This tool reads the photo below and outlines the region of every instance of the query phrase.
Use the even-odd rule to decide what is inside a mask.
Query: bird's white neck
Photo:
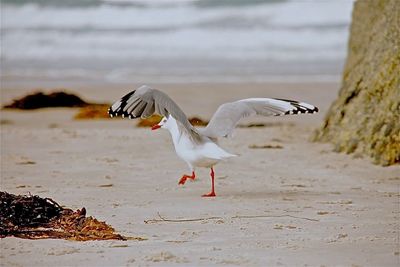
[[[164,125],[166,126],[165,128],[170,132],[174,145],[176,146],[182,134],[179,129],[178,126],[177,121],[171,116],[169,116],[168,119],[167,123]]]

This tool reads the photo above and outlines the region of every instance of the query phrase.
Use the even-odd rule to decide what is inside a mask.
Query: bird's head
[[[163,117],[159,123],[154,125],[151,129],[154,130],[156,130],[160,128],[168,128],[168,119],[167,117]]]

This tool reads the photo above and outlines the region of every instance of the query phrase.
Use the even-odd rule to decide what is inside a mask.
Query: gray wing
[[[108,112],[111,117],[118,116],[126,117],[131,119],[140,118],[138,117],[145,118],[149,117],[155,113],[167,117],[170,115],[176,119],[187,132],[193,135],[197,134],[196,130],[189,122],[185,114],[173,100],[166,94],[158,90],[145,85],[144,85],[139,88],[129,93],[116,102],[109,108]]]
[[[309,104],[292,100],[269,98],[249,98],[221,105],[214,114],[206,128],[201,133],[212,138],[225,137],[229,136],[233,131],[236,126],[241,119],[247,117],[254,115],[273,116],[277,116],[294,114],[305,113],[313,113],[318,112],[318,108]]]

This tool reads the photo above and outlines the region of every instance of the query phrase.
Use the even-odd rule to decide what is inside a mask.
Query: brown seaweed
[[[162,116],[155,114],[148,118],[140,119],[138,123],[137,124],[138,127],[151,127],[156,124],[157,124],[161,121],[162,117]],[[188,118],[189,122],[194,126],[206,126],[208,123],[209,122],[201,119],[202,118],[196,117],[192,117]]]
[[[11,236],[30,239],[39,239],[50,238],[74,240],[78,241],[97,240],[106,240],[110,239],[123,240],[131,239],[115,233],[115,231],[111,226],[92,217],[86,217],[86,208],[75,211],[62,207],[52,199],[29,195],[15,195],[4,192],[0,192],[0,238]]]
[[[110,106],[109,104],[91,104],[84,107],[80,108],[78,112],[74,117],[74,119],[79,119],[77,120],[86,119],[110,119],[110,117],[107,112]]]
[[[54,92],[48,94],[41,92],[32,93],[18,99],[14,99],[12,103],[4,106],[4,108],[9,108],[27,110],[52,107],[84,107],[90,104],[83,100],[79,97],[73,94],[67,93],[63,91],[58,91]]]

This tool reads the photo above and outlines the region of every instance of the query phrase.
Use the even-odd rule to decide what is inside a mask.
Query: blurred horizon
[[[75,81],[79,82],[136,83],[244,82],[266,82],[339,81],[346,55],[353,0],[328,1],[262,0],[155,0],[68,0],[3,0],[1,10],[1,62],[1,78],[2,82],[27,81],[35,83],[46,81]]]

